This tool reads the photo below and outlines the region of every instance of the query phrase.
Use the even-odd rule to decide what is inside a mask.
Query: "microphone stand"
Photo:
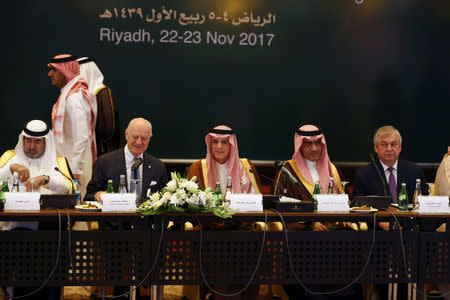
[[[74,181],[71,179],[73,178],[71,178],[66,175],[57,167],[54,168],[54,169],[61,174],[71,182],[71,194],[75,194]]]
[[[280,190],[280,188],[276,185],[276,181],[269,177],[261,173],[258,173],[258,176],[260,176],[269,181],[273,184],[275,184],[276,189],[280,192],[280,193],[278,194],[284,195],[284,193],[281,193]],[[249,172],[255,174],[257,173],[252,169],[249,169]],[[287,181],[285,181],[285,184],[287,190]],[[275,193],[277,192],[275,191],[274,191]]]
[[[385,178],[383,178],[383,177],[380,170],[379,171],[378,165],[377,165],[372,153],[369,153],[369,157],[370,155],[371,160],[374,165],[381,180],[383,185],[384,191],[384,196],[387,196],[387,191],[386,187]]]

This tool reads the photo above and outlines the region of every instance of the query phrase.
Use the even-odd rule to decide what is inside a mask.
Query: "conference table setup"
[[[301,284],[314,292],[314,285],[334,284],[344,287],[359,283],[408,283],[417,287],[417,297],[422,297],[424,284],[450,284],[449,230],[450,218],[448,213],[399,212],[396,208],[390,207],[384,211],[362,213],[354,212],[279,212],[273,209],[260,212],[237,212],[230,218],[222,219],[210,213],[184,214],[171,213],[149,216],[134,212],[120,212],[82,211],[74,209],[43,209],[39,211],[6,211],[0,213],[0,221],[38,221],[46,227],[35,231],[0,231],[0,282],[2,286],[39,286],[45,284],[52,286],[110,286],[119,285],[140,286],[220,284],[244,286],[248,284]],[[306,231],[284,231],[285,223],[340,222],[367,223],[368,231],[341,230],[320,232]],[[221,229],[214,227],[203,228],[207,224],[255,224],[259,224],[258,230]],[[75,222],[93,222],[99,222],[98,230],[72,231]],[[391,231],[383,231],[377,226],[377,222],[390,222]],[[275,222],[282,222],[279,230],[269,230]],[[444,224],[448,230],[440,232],[435,230]],[[416,289],[409,295],[415,299]],[[186,230],[188,223],[192,224],[190,230]],[[122,224],[118,226],[109,226],[105,224]]]

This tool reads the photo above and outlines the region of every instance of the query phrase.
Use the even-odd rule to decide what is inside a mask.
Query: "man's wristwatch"
[[[51,178],[47,175],[43,175],[44,181],[44,185],[47,185],[49,183],[50,179]]]

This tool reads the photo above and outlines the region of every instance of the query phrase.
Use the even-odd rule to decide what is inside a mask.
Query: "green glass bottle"
[[[320,187],[320,186],[319,182],[316,182],[315,185],[314,190],[312,196],[313,203],[314,209],[315,210],[317,210],[317,199],[316,195],[319,194],[321,194]]]
[[[216,207],[217,206],[221,206],[223,203],[222,198],[222,194],[220,184],[220,182],[216,182],[216,187],[214,191],[213,192],[213,199]]]
[[[5,203],[5,197],[4,193],[7,192],[9,192],[8,182],[7,180],[3,180],[3,184],[2,188],[0,192],[0,202]]]
[[[398,210],[403,211],[407,211],[408,209],[408,197],[406,187],[406,183],[402,183],[401,185],[401,189],[400,193],[398,197]]]
[[[109,178],[107,185],[107,193],[114,193],[113,185],[113,181],[110,179]]]

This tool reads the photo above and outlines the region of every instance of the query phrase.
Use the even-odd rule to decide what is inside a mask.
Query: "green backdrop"
[[[339,161],[367,161],[373,133],[380,125],[391,124],[399,128],[404,139],[402,156],[412,161],[431,162],[440,161],[449,144],[450,78],[450,12],[448,0],[405,0],[401,1],[381,0],[313,0],[247,1],[237,0],[129,1],[123,0],[25,1],[5,1],[1,22],[2,32],[1,87],[0,91],[3,140],[1,144],[2,151],[15,146],[19,132],[27,119],[40,118],[50,122],[51,109],[60,92],[47,79],[48,60],[56,54],[65,53],[93,57],[104,74],[106,84],[112,89],[118,103],[123,128],[132,117],[143,116],[152,122],[155,132],[148,151],[161,158],[197,158],[205,155],[204,135],[210,127],[223,123],[236,130],[241,155],[254,159],[287,159],[292,156],[294,130],[300,124],[313,122],[325,130],[331,160]]]

